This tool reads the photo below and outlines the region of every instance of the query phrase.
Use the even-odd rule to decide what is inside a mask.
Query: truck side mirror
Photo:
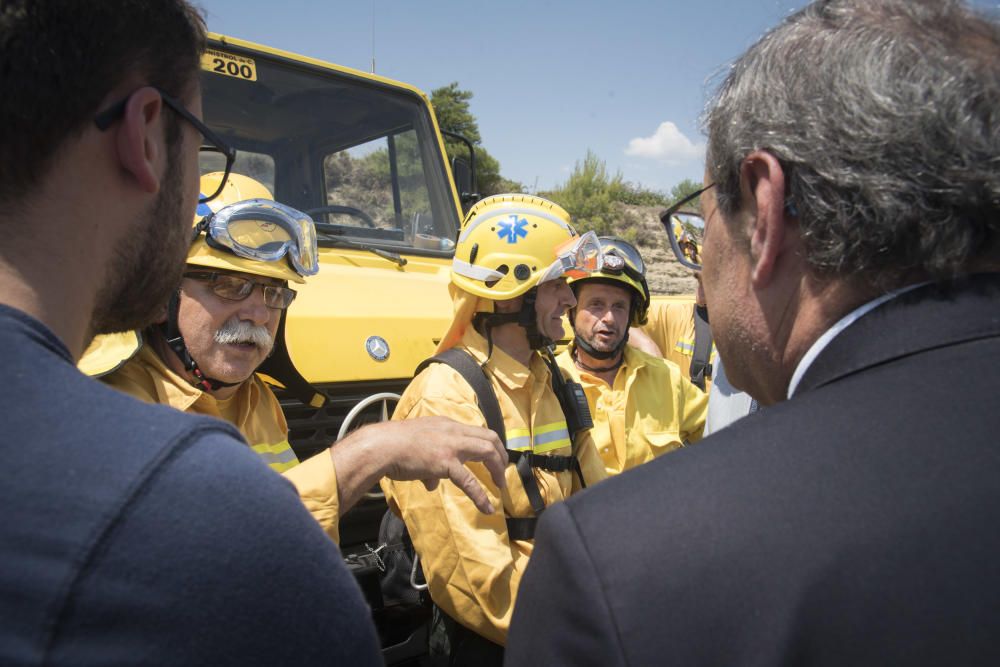
[[[464,157],[454,156],[451,161],[451,167],[456,189],[458,193],[463,212],[468,211],[469,205],[479,200],[481,196],[477,191],[475,148],[470,140],[458,134],[442,130],[441,134],[444,136],[464,144],[469,153],[468,161]]]
[[[479,194],[475,192],[475,187],[472,169],[468,161],[460,157],[454,157],[451,163],[451,167],[456,189],[458,192],[464,210],[467,204],[475,202],[480,198]]]

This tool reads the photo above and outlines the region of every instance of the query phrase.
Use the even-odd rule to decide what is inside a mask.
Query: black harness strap
[[[451,348],[435,356],[425,360],[417,367],[414,377],[432,363],[442,363],[457,371],[475,392],[479,406],[487,422],[487,427],[497,433],[506,448],[507,443],[503,417],[494,391],[485,372],[472,356],[463,350],[456,348]]]
[[[541,515],[545,508],[545,504],[535,477],[532,470],[531,459],[526,456],[521,456],[515,461],[515,466],[525,491],[536,517]],[[508,450],[508,456],[515,453]]]
[[[543,455],[528,451],[509,451],[508,456],[510,461],[520,465],[521,460],[527,459],[531,468],[539,468],[551,472],[562,472],[571,471],[576,474],[581,484],[581,488],[586,488],[579,461],[574,455]]]
[[[520,518],[507,517],[506,522],[509,540],[533,540],[538,520],[538,516],[534,517]]]
[[[707,310],[704,306],[695,305],[694,315],[695,331],[695,340],[690,369],[690,381],[704,391],[706,387],[706,380],[712,378],[712,368],[709,362],[713,341],[712,334],[709,326]]]
[[[581,486],[585,487],[579,462],[575,456],[543,455],[528,451],[507,450],[509,461],[514,463],[531,506],[536,516],[520,518],[506,517],[509,540],[532,540],[538,518],[545,509],[545,504],[536,478],[531,468],[538,468],[553,472],[563,472],[571,470],[580,478]],[[496,395],[484,370],[469,353],[457,348],[452,348],[422,362],[415,371],[415,376],[432,363],[442,363],[456,370],[475,392],[479,406],[490,429],[497,433],[506,448],[507,443],[503,418]]]

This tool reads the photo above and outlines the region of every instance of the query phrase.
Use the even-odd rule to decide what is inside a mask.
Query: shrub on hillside
[[[629,182],[622,182],[619,180],[617,187],[613,188],[612,193],[612,200],[630,205],[641,206],[657,206],[668,207],[669,197],[662,192],[645,188],[640,185]]]
[[[571,175],[562,186],[552,191],[540,194],[564,207],[571,215],[580,233],[592,230],[600,234],[612,234],[612,222],[616,214],[612,206],[613,200],[613,193],[621,188],[622,178],[620,174],[613,177],[608,176],[605,162],[589,151],[582,162],[577,162]]]

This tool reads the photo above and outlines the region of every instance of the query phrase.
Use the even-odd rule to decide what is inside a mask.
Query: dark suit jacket
[[[907,293],[870,312],[836,337],[807,371],[794,398],[750,416],[693,447],[655,460],[548,509],[541,522],[532,559],[521,585],[509,638],[506,665],[1000,665],[1000,276],[978,276],[946,291],[932,285]]]

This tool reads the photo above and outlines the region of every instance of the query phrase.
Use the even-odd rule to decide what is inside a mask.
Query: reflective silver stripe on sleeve
[[[529,449],[531,445],[531,440],[530,436],[521,436],[517,437],[507,437],[507,448],[511,450],[519,450],[523,451]]]

